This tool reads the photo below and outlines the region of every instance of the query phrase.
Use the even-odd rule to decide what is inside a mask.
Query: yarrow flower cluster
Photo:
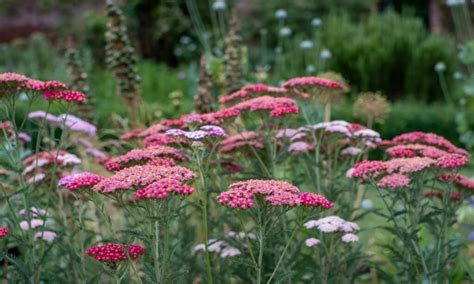
[[[178,166],[170,167],[165,167],[149,165],[144,165],[140,166],[135,166],[123,169],[111,176],[103,179],[93,187],[93,190],[102,193],[112,193],[121,190],[131,190],[145,187],[163,178],[168,178],[183,182],[191,180],[195,178],[195,174],[190,170],[186,168]]]
[[[11,229],[8,227],[0,227],[0,238],[4,238],[10,233]]]
[[[41,81],[29,78],[23,75],[16,73],[6,72],[8,73],[0,73],[0,93],[3,95],[13,94],[22,91],[27,91],[40,92],[45,100],[60,100],[68,102],[80,102],[86,99],[86,97],[82,92],[69,90],[67,85],[61,82],[55,81]]]
[[[84,173],[75,174],[63,177],[58,181],[58,186],[63,186],[65,189],[73,191],[80,189],[89,189],[91,188],[98,183],[104,178],[102,177],[97,175],[89,172],[82,172]]]
[[[150,147],[143,149],[135,149],[130,151],[123,155],[113,158],[109,160],[105,163],[105,167],[109,170],[113,170],[114,171],[124,169],[124,168],[136,165],[142,165],[150,162],[155,164],[160,164],[166,166],[174,166],[177,161],[182,161],[186,160],[185,156],[177,149],[172,147],[161,145]]]
[[[105,244],[96,246],[88,249],[85,253],[90,256],[94,257],[98,261],[108,263],[116,263],[128,260],[128,259],[135,260],[145,253],[145,248],[138,244],[127,245],[116,243],[107,243]]]
[[[281,97],[291,95],[285,88],[269,86],[265,84],[254,84],[252,85],[248,85],[235,92],[225,96],[223,96],[218,100],[222,104],[231,105],[240,102],[253,98],[261,96]],[[304,98],[306,96],[300,95]]]
[[[86,134],[92,136],[96,135],[96,130],[97,132],[96,126],[90,123],[70,114],[62,114],[58,116],[42,111],[29,112],[28,117],[31,121],[32,120],[43,122],[43,121],[54,127],[61,127],[73,132],[85,133]]]
[[[324,197],[313,193],[300,193],[298,188],[284,181],[272,180],[249,180],[231,184],[228,191],[221,193],[217,198],[221,204],[231,208],[235,208],[246,209],[254,207],[254,198],[262,197],[264,201],[273,206],[288,206],[293,207],[298,206],[319,207],[325,209],[331,208],[334,205]]]
[[[341,242],[349,243],[358,242],[359,240],[358,236],[354,234],[360,230],[359,226],[353,222],[347,221],[337,216],[327,216],[329,217],[324,217],[317,220],[311,220],[305,223],[304,225],[307,229],[311,229],[315,228],[323,233],[341,233],[345,234],[341,237]],[[306,246],[312,247],[320,243],[320,239],[310,238],[305,241]]]
[[[337,81],[324,78],[320,77],[296,77],[298,78],[293,78],[283,83],[282,87],[287,89],[293,92],[307,94],[312,98],[318,95],[337,95],[338,93],[342,93],[348,88],[342,83]]]
[[[229,244],[229,242],[223,240],[209,239],[208,244],[208,250],[209,252],[218,254],[222,258],[232,257],[236,256],[241,255],[241,250]],[[227,238],[236,240],[237,241],[242,241],[243,239],[256,240],[257,238],[254,233],[236,232],[231,231],[226,234]],[[205,244],[201,243],[194,247],[194,252],[201,252],[205,250]]]
[[[137,200],[148,199],[164,199],[170,196],[171,194],[182,195],[184,196],[192,194],[195,190],[192,186],[184,185],[179,181],[175,179],[164,178],[156,181],[143,188],[136,191],[135,193],[135,197]]]
[[[45,177],[46,172],[49,168],[54,166],[57,171],[61,171],[81,163],[81,160],[75,155],[62,150],[56,150],[58,151],[44,152],[39,152],[30,156],[23,160],[24,169],[22,173],[24,176],[29,175],[36,176],[32,181],[39,181],[43,179],[38,177]]]

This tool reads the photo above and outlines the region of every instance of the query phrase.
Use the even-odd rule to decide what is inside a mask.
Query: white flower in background
[[[321,58],[327,60],[325,59],[330,59],[332,57],[332,53],[329,50],[325,49],[321,51],[320,56]]]
[[[284,37],[288,37],[292,34],[292,30],[288,27],[282,27],[280,30],[279,35],[280,33],[280,36]]]
[[[311,64],[306,67],[306,72],[309,73],[314,73],[316,71],[316,67],[313,65]]]
[[[226,9],[226,5],[225,1],[221,0],[219,0],[215,1],[212,5],[212,9],[215,11],[222,11]]]
[[[455,80],[459,80],[463,79],[463,75],[462,72],[458,71],[456,71],[455,73],[454,71],[453,77]]]
[[[234,247],[228,246],[229,247],[224,247],[221,252],[220,255],[221,258],[231,257],[236,256],[241,254],[240,250]]]
[[[286,19],[288,15],[286,10],[282,9],[278,9],[275,13],[275,17],[279,20],[281,20]]]
[[[186,45],[190,44],[191,42],[191,38],[188,36],[182,36],[179,41],[180,41],[181,44]]]
[[[362,149],[355,147],[351,146],[346,148],[341,151],[341,155],[355,156],[359,155],[362,151]]]
[[[311,247],[315,246],[320,243],[320,240],[319,240],[315,238],[310,238],[306,240],[305,239],[305,244],[307,247]]]
[[[310,49],[314,47],[312,46],[314,46],[312,41],[308,40],[305,40],[300,43],[300,48],[303,49]]]
[[[361,208],[368,210],[373,208],[373,202],[369,199],[364,199],[361,203]]]
[[[43,240],[51,243],[57,236],[58,235],[54,232],[50,231],[44,231],[42,232],[37,232],[34,236],[35,239],[41,239]]]
[[[446,66],[444,62],[439,62],[435,64],[435,71],[438,72],[444,72],[446,70]]]
[[[447,0],[446,3],[448,6],[452,6],[463,5],[465,2],[465,0]]]
[[[322,20],[319,18],[315,18],[311,21],[311,25],[315,28],[320,28],[322,24]]]

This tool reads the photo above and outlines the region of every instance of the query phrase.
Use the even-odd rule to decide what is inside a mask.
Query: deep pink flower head
[[[65,91],[69,88],[68,87],[67,85],[61,82],[57,81],[42,81],[30,79],[24,83],[22,87],[25,89],[33,91],[42,92],[48,92]]]
[[[270,86],[263,84],[252,84],[246,86],[235,92],[220,98],[219,101],[222,104],[232,104],[249,99],[256,97],[265,95],[275,97],[286,96],[290,93],[285,88],[275,87]]]
[[[246,146],[255,148],[260,149],[264,147],[263,143],[263,139],[257,132],[251,131],[246,131],[248,132],[243,132],[229,137],[221,141],[219,148],[219,151],[225,153],[231,152],[242,147]]]
[[[237,182],[230,185],[229,190],[220,194],[217,198],[220,203],[231,208],[238,208],[242,209],[251,208],[254,206],[253,198],[257,196],[263,196],[268,203],[275,206],[297,206],[299,201],[297,194],[299,190],[297,187],[287,182],[275,180],[246,180],[248,181]]]
[[[71,91],[67,90],[65,91],[52,91],[44,92],[42,96],[46,100],[62,100],[68,102],[81,102],[85,100],[87,96],[83,93],[78,91]]]
[[[135,193],[135,197],[137,200],[148,199],[163,199],[168,198],[170,194],[183,195],[190,195],[196,190],[192,187],[187,185],[183,185],[180,181],[168,178],[164,178],[156,181],[145,187],[136,191]]]
[[[382,188],[386,188],[393,189],[403,188],[408,186],[410,182],[410,180],[406,175],[400,174],[392,174],[384,176],[378,183],[378,186]]]
[[[388,167],[381,161],[363,161],[358,163],[357,163],[351,168],[355,169],[351,172],[351,176],[353,177],[365,179],[376,176],[380,173],[385,171]]]
[[[326,209],[332,208],[335,205],[323,196],[318,194],[308,192],[304,192],[298,195],[300,205],[310,207],[320,207]]]
[[[299,109],[297,105],[295,100],[290,98],[284,97],[278,97],[262,96],[239,103],[232,107],[233,108],[239,110],[240,112],[247,111],[253,112],[267,110],[265,111],[270,111],[270,117],[279,117],[288,114],[294,114],[299,113]]]
[[[446,139],[438,135],[432,133],[418,132],[409,132],[411,133],[406,133],[395,137],[391,140],[384,143],[388,145],[407,144],[414,144],[412,143],[423,144],[433,146],[440,148],[451,153],[455,153],[468,156],[468,153],[464,150],[457,147]]]
[[[231,208],[245,209],[254,207],[254,198],[263,198],[263,200],[273,206],[290,206],[288,207],[303,206],[327,208],[333,207],[331,202],[330,202],[322,196],[316,194],[306,193],[299,194],[299,189],[295,186],[287,182],[275,180],[246,180],[248,181],[237,182],[230,185],[229,190],[221,193],[217,198],[221,204]]]
[[[437,166],[444,169],[451,169],[458,168],[464,166],[468,163],[468,160],[466,156],[458,154],[452,154],[448,155],[445,155],[439,158],[436,162],[436,166]]]
[[[172,147],[161,145],[157,145],[159,146],[155,146],[143,149],[135,149],[130,151],[123,155],[113,158],[106,162],[105,167],[109,170],[113,171],[120,170],[124,168],[133,166],[146,164],[148,162],[157,158],[169,158],[180,161],[186,160],[185,156],[177,149]]]
[[[132,190],[145,187],[154,182],[161,179],[166,178],[174,179],[182,182],[189,181],[195,178],[195,174],[190,170],[186,168],[178,166],[170,167],[164,167],[149,165],[145,165],[141,166],[135,166],[118,171],[113,175],[104,179],[94,186],[92,190],[105,193],[111,193],[120,190]]]
[[[435,159],[450,154],[445,151],[435,147],[421,144],[407,144],[405,145],[396,145],[385,150],[390,156],[395,157],[413,157],[418,156],[431,158]]]
[[[129,259],[134,260],[138,259],[141,255],[145,253],[145,248],[140,245],[136,244],[128,245],[116,243],[105,243],[107,244],[95,246],[85,251],[86,254],[93,257],[100,262],[113,263],[124,261]]]
[[[58,185],[72,191],[80,189],[89,189],[100,182],[103,178],[103,177],[94,174],[89,172],[82,172],[84,173],[75,174],[63,177],[58,181]]]
[[[455,181],[456,185],[463,189],[470,190],[474,190],[474,180],[462,175],[457,175],[455,179]]]
[[[312,95],[316,94],[325,93],[330,93],[335,91],[338,92],[344,92],[347,88],[343,83],[328,79],[319,77],[296,77],[298,78],[293,78],[285,82],[282,86],[287,89],[291,90],[295,90],[301,93],[308,93]]]
[[[0,227],[0,238],[3,238],[7,236],[10,232],[10,228],[8,227]]]

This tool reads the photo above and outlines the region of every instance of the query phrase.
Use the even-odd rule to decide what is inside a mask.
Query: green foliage
[[[322,44],[332,52],[333,56],[330,62],[330,68],[341,73],[351,82],[357,82],[361,91],[370,90],[381,90],[393,99],[399,97],[404,94],[420,96],[424,100],[434,100],[441,97],[439,86],[434,69],[436,62],[443,61],[448,67],[447,71],[452,71],[455,60],[455,52],[453,44],[449,40],[434,36],[429,36],[419,19],[400,15],[393,12],[388,12],[381,15],[371,15],[366,24],[355,25],[345,16],[331,16],[326,20],[322,33]],[[407,82],[406,87],[402,82]]]

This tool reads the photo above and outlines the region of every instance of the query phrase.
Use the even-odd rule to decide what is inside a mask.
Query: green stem
[[[290,244],[292,240],[296,234],[297,230],[297,227],[295,227],[290,237],[286,243],[286,244],[283,251],[280,256],[276,265],[270,277],[267,282],[267,284],[271,283],[271,282],[275,275],[278,270],[278,269],[281,264],[284,257],[285,256]]]

